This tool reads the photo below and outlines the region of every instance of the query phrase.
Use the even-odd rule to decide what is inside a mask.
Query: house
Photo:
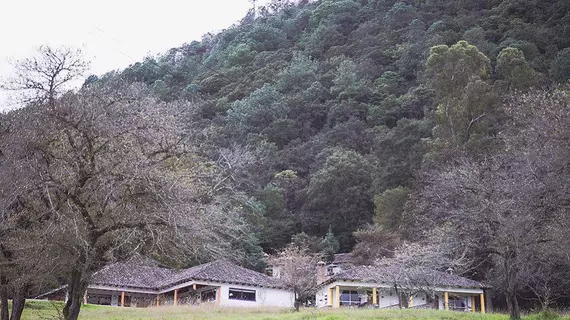
[[[116,306],[145,307],[152,306],[202,303],[206,302],[222,306],[243,307],[293,307],[294,301],[293,292],[283,288],[278,281],[261,273],[238,266],[224,260],[220,260],[187,269],[178,270],[121,263],[112,264],[95,273],[92,278],[84,297],[84,303]],[[62,297],[61,292],[65,291],[64,287],[37,297],[50,299]]]
[[[321,280],[317,288],[316,305],[320,307],[329,306],[333,308],[338,308],[342,306],[360,306],[367,305],[380,308],[390,308],[399,307],[401,301],[405,298],[404,305],[411,308],[432,308],[441,310],[476,311],[485,312],[484,285],[478,282],[451,273],[430,270],[408,271],[392,267],[370,266],[357,266],[325,276],[329,273],[324,263],[320,263],[318,267],[318,276]]]

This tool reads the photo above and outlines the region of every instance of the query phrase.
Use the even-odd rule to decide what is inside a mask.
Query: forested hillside
[[[386,198],[405,197],[415,184],[417,172],[427,152],[438,152],[442,147],[434,129],[442,116],[436,112],[436,105],[445,99],[463,99],[476,112],[490,110],[509,92],[563,81],[569,78],[570,44],[570,3],[560,0],[538,1],[445,1],[327,0],[313,2],[303,1],[297,5],[276,1],[256,16],[253,12],[241,22],[216,35],[205,35],[201,42],[193,42],[156,57],[151,57],[120,72],[107,74],[96,82],[103,83],[113,78],[146,83],[163,101],[186,99],[200,106],[199,113],[203,152],[211,159],[231,157],[240,165],[233,168],[242,198],[263,250],[270,252],[285,246],[293,235],[303,232],[310,236],[323,237],[330,229],[340,242],[340,251],[349,252],[355,243],[353,232],[376,220],[386,231],[401,232],[401,210],[384,208],[394,201]],[[494,110],[471,125],[470,137],[462,133],[452,139],[476,152],[490,147],[486,140],[501,130],[501,116]],[[439,45],[453,46],[460,40],[466,40],[465,48],[449,49],[440,59],[457,61],[435,61],[435,50],[431,70],[425,70],[431,47]],[[466,98],[460,91],[478,74],[481,81],[470,87]],[[451,72],[462,79],[445,80]],[[478,63],[485,67],[480,70],[469,65]],[[465,117],[458,109],[452,117]]]
[[[89,76],[79,93],[60,92],[52,85],[27,88],[41,92],[28,107],[0,116],[1,198],[0,261],[11,268],[0,280],[19,279],[14,287],[29,293],[48,272],[37,267],[61,270],[57,280],[64,279],[71,288],[65,319],[76,319],[89,277],[106,263],[139,255],[169,266],[184,266],[222,257],[262,271],[265,265],[264,253],[276,254],[292,243],[313,253],[352,252],[359,263],[377,263],[388,258],[404,265],[455,271],[493,285],[497,307],[508,308],[513,319],[519,319],[519,303],[529,307],[568,304],[570,277],[569,194],[570,142],[570,2],[566,0],[342,0],[296,1],[274,0],[267,7],[251,11],[242,21],[221,32],[101,76]],[[74,52],[43,51],[52,62],[63,55],[62,67],[74,57]],[[41,64],[30,62],[27,71],[43,71]],[[25,257],[50,252],[33,263]],[[80,64],[69,69],[80,71],[85,67]]]

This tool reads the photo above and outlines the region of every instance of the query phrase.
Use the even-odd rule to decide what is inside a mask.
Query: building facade
[[[178,270],[119,263],[110,265],[93,275],[92,279],[84,296],[84,303],[113,306],[134,307],[144,307],[168,305],[197,304],[205,303],[223,306],[238,307],[294,307],[294,293],[285,289],[274,279],[263,274],[233,264],[227,261],[217,261],[183,270]],[[63,287],[38,297],[46,299],[55,299],[63,297],[61,293],[67,289]]]

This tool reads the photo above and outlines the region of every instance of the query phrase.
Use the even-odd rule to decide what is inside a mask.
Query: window
[[[229,291],[229,299],[232,300],[252,301],[256,301],[256,291],[254,290],[239,289],[235,288],[230,288]]]
[[[334,275],[334,268],[333,266],[329,266],[327,269],[327,276],[331,276]]]
[[[340,296],[340,304],[343,305],[349,305],[347,306],[354,305],[358,305],[361,303],[360,296],[357,291],[351,290],[343,290]]]

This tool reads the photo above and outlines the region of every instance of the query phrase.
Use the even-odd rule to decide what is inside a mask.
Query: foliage
[[[497,58],[496,71],[497,75],[509,83],[509,87],[512,89],[524,90],[538,83],[539,79],[538,73],[532,69],[526,60],[522,51],[515,48],[507,47],[500,52]]]
[[[423,155],[428,151],[428,163],[445,154],[454,155],[453,147],[465,148],[475,153],[493,147],[492,136],[500,131],[501,111],[497,109],[495,101],[509,89],[522,89],[552,81],[547,75],[537,83],[539,73],[557,75],[564,70],[564,50],[569,44],[564,22],[568,7],[563,1],[529,2],[489,2],[485,6],[467,1],[452,3],[441,1],[376,1],[325,0],[302,2],[273,2],[256,17],[252,15],[218,34],[213,34],[155,57],[150,57],[112,76],[129,81],[143,82],[153,87],[162,100],[186,99],[200,105],[205,155],[213,159],[217,158],[216,148],[226,148],[236,144],[265,152],[256,156],[262,164],[257,178],[238,188],[265,205],[265,220],[254,231],[265,250],[280,250],[290,241],[289,237],[304,231],[310,236],[323,237],[334,218],[354,210],[347,221],[341,221],[333,230],[341,242],[341,251],[350,250],[355,238],[350,234],[371,221],[373,196],[399,186],[411,188],[414,182],[414,172],[421,168]],[[349,182],[351,192],[335,193],[336,208],[320,207],[321,184],[342,186],[341,181],[323,181],[328,150],[335,147],[351,150],[360,156],[369,178]],[[275,175],[286,170],[296,171],[297,177],[285,188],[273,189]],[[506,48],[519,49],[524,55],[525,61],[511,49],[498,56]],[[342,177],[341,170],[354,170],[347,165],[334,172]],[[354,196],[362,202],[354,205]]]

